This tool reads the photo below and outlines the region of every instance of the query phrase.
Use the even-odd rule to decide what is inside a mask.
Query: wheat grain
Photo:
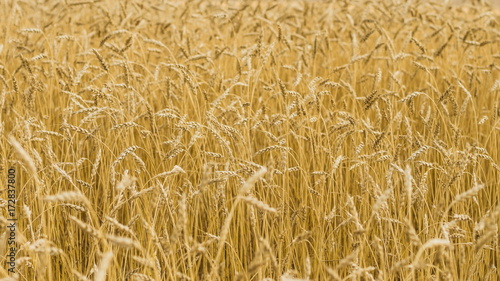
[[[51,202],[57,202],[61,201],[66,202],[86,202],[86,197],[79,191],[65,191],[67,192],[63,192],[45,197],[45,200]]]
[[[109,251],[109,252],[104,253],[101,259],[101,260],[94,277],[94,281],[102,281],[106,280],[106,274],[108,269],[112,262],[113,256],[113,252]]]
[[[259,209],[272,213],[276,213],[277,211],[276,209],[271,207],[267,204],[253,197],[248,196],[244,196],[240,198],[245,202],[258,208]]]

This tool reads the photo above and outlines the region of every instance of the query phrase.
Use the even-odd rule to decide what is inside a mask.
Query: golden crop
[[[211,280],[297,281],[302,280],[498,280],[500,196],[500,16],[494,8],[476,3],[457,6],[442,2],[393,0],[317,1],[164,1],[142,0],[114,1],[5,0],[0,2],[0,163],[1,167],[0,258],[0,280]],[[16,274],[8,273],[9,238],[7,169],[16,169]]]

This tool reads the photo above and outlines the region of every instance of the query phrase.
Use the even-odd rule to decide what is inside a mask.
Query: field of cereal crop
[[[500,204],[500,15],[496,9],[475,0],[456,5],[439,1],[369,0],[339,1],[164,1],[142,0],[114,1],[0,0],[0,280],[94,281],[115,280],[209,280],[295,281],[314,280],[498,280]]]

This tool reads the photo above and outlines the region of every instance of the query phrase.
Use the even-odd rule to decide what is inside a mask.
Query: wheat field
[[[500,12],[478,0],[458,5],[433,1],[217,1],[213,0],[169,1],[138,0],[66,1],[0,0],[0,207],[0,280],[209,280],[301,281],[306,280],[498,280],[500,206]]]

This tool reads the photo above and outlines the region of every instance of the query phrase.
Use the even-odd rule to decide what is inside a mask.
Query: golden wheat
[[[499,61],[500,12],[483,1],[404,1],[400,0],[308,1],[114,1],[7,1],[0,2],[0,133],[0,172],[3,189],[0,193],[0,279],[5,280],[260,280],[498,280],[499,243],[500,119]],[[8,272],[12,238],[16,241],[14,274]]]

